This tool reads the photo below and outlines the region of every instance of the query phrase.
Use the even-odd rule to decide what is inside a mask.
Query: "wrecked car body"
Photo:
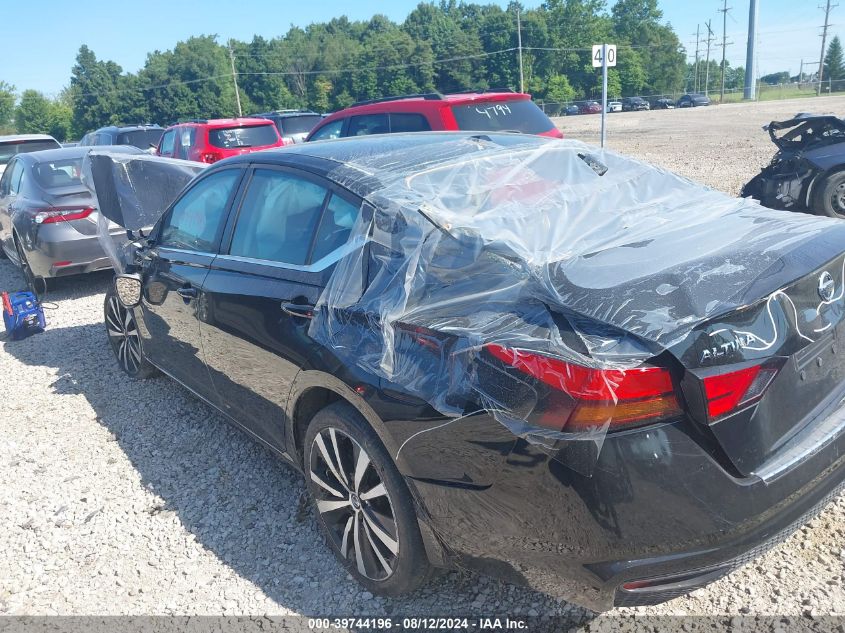
[[[122,371],[139,378],[161,369],[194,391],[242,428],[302,470],[328,545],[353,577],[370,590],[390,595],[411,590],[427,577],[428,567],[468,567],[600,610],[669,600],[723,576],[785,538],[842,490],[845,475],[845,348],[845,223],[769,210],[750,200],[732,198],[636,160],[574,142],[506,134],[416,133],[310,143],[221,161],[198,175],[168,208],[106,298],[106,328]],[[138,208],[130,188],[123,209]]]
[[[819,115],[800,113],[788,120],[770,123],[763,127],[779,150],[768,165],[742,188],[741,196],[755,198],[769,208],[806,212],[833,217],[845,217],[845,121],[832,115]]]

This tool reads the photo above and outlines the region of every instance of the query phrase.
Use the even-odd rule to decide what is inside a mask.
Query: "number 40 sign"
[[[592,50],[592,66],[597,68],[603,66],[602,51],[603,45],[593,45]],[[607,55],[607,66],[612,67],[616,66],[616,45],[608,44],[606,45]]]

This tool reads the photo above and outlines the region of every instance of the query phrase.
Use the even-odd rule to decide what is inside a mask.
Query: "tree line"
[[[507,7],[445,0],[420,3],[400,25],[379,14],[366,21],[351,21],[344,16],[303,28],[291,27],[284,36],[268,39],[256,35],[251,41],[221,41],[214,35],[193,36],[169,50],[151,52],[139,72],[125,72],[116,62],[100,59],[88,45],[80,47],[68,86],[54,99],[30,89],[17,94],[13,86],[0,82],[0,128],[52,133],[59,138],[76,138],[103,125],[139,122],[171,123],[189,118],[234,116],[237,110],[232,68],[234,64],[244,114],[286,108],[307,108],[324,113],[348,106],[355,101],[399,94],[494,89],[520,90],[518,12],[521,35],[524,87],[553,114],[572,99],[598,97],[601,90],[601,72],[591,66],[591,45],[606,42],[618,45],[618,66],[608,71],[610,96],[671,93],[683,89],[688,69],[685,52],[672,26],[664,22],[657,0],[616,0],[609,9],[607,0],[546,0],[538,8],[527,10],[514,1]]]

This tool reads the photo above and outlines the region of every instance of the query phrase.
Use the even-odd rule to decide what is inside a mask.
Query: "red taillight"
[[[652,366],[630,369],[605,369],[591,368],[523,350],[511,349],[489,343],[486,348],[492,355],[507,364],[537,379],[558,391],[564,392],[574,401],[568,418],[561,420],[560,410],[549,410],[541,416],[538,423],[561,430],[575,430],[602,426],[609,423],[614,428],[656,421],[681,414],[670,372],[666,369]]]
[[[89,217],[94,211],[93,207],[55,207],[51,208],[34,210],[34,220],[36,224],[46,224],[83,219]]]
[[[200,161],[206,163],[210,164],[222,159],[222,155],[216,152],[206,152],[201,154]]]
[[[704,391],[707,402],[708,414],[711,421],[724,416],[759,400],[777,373],[778,368],[774,366],[761,364],[748,367],[732,372],[714,375],[703,378]]]

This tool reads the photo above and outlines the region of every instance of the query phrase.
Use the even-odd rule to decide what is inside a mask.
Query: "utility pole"
[[[239,89],[237,79],[237,74],[235,69],[233,49],[232,50],[231,39],[228,44],[229,44],[229,52],[232,74],[237,104],[238,113],[238,117],[242,117],[242,112],[241,103],[239,95]]]
[[[831,5],[831,0],[827,0],[825,11],[825,24],[823,25],[822,40],[818,76],[817,96],[821,94],[821,89],[823,78],[824,60],[827,34],[829,26],[829,17],[831,9],[839,5]]]
[[[803,81],[803,69],[804,61],[802,57],[800,65],[800,69],[798,77],[798,79],[799,89]]]
[[[697,25],[696,38],[695,64],[694,71],[694,80],[693,85],[694,89],[693,92],[698,94],[698,82],[699,68],[700,50],[699,46],[700,40],[700,25],[701,24]]]
[[[756,56],[755,52],[757,31],[756,29],[758,10],[757,0],[750,0],[749,21],[745,77],[744,99],[749,100],[755,100],[756,96],[756,77],[755,68]]]
[[[521,25],[520,10],[517,6],[516,14],[517,18],[518,51],[520,82],[520,92],[523,93],[525,92],[524,86],[523,63],[522,43],[521,36]]]
[[[721,78],[720,102],[723,102],[724,96],[725,86],[726,44],[727,46],[726,37],[726,22],[727,12],[732,9],[727,6],[727,0],[723,0],[723,9],[718,10],[723,13],[723,26],[722,49]]]
[[[706,59],[705,79],[704,94],[709,97],[709,72],[710,68],[709,66],[711,43],[713,39],[713,32],[711,26],[711,20],[707,21],[706,26],[708,31]]]

